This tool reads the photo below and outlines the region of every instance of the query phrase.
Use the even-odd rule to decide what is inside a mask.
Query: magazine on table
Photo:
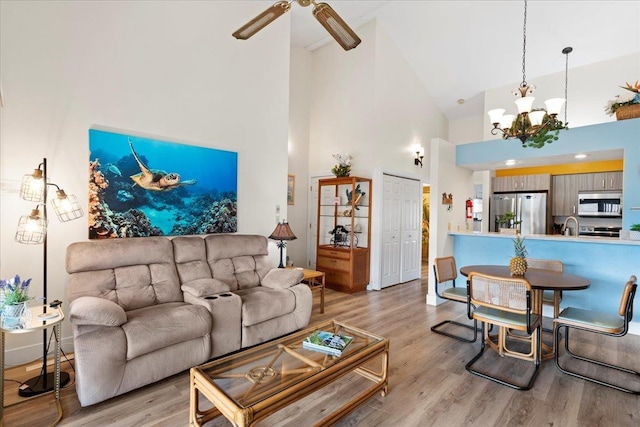
[[[353,341],[353,337],[335,334],[330,332],[318,330],[303,340],[303,348],[326,353],[336,356],[341,356],[346,347]]]

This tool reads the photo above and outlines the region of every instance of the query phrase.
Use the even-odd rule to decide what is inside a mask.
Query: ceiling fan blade
[[[320,23],[343,48],[345,50],[349,50],[354,48],[361,43],[361,40],[355,33],[333,9],[327,3],[318,3],[314,5],[313,14]]]
[[[246,40],[265,27],[290,9],[290,1],[278,1],[232,34],[236,39]]]

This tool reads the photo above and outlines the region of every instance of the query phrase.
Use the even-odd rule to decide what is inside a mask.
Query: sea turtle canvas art
[[[134,149],[130,138],[129,141],[129,146],[134,157],[140,168],[141,172],[131,176],[130,178],[134,181],[134,185],[138,185],[146,190],[155,191],[167,191],[182,185],[194,185],[197,181],[194,179],[181,181],[181,178],[180,174],[174,172],[168,173],[164,171],[155,169],[153,170],[149,169],[139,158]]]
[[[237,152],[172,142],[151,138],[92,129],[89,132],[89,238],[116,238],[161,235],[167,236],[237,232]]]

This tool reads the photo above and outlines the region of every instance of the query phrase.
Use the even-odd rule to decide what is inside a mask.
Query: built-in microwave
[[[623,201],[622,192],[614,191],[610,192],[602,191],[596,192],[578,192],[578,215],[584,217],[621,217],[622,215]]]

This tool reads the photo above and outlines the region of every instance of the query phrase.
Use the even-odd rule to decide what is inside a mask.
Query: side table
[[[326,276],[324,272],[312,270],[311,269],[301,268],[304,275],[303,279],[309,286],[312,290],[319,289],[320,291],[321,302],[320,307],[320,314],[324,313],[325,282],[325,278]],[[296,267],[285,267],[291,269],[296,269]],[[320,278],[320,281],[316,280]]]
[[[28,307],[32,317],[14,327],[6,327],[0,320],[0,331],[1,335],[0,340],[0,425],[4,424],[3,420],[4,412],[4,367],[5,335],[35,332],[50,327],[54,327],[57,339],[55,339],[55,359],[54,392],[58,414],[57,418],[52,425],[58,424],[62,418],[63,414],[60,398],[61,354],[61,326],[64,319],[64,314],[61,308],[53,308],[46,306],[41,306],[37,307]],[[26,401],[42,395],[25,398]],[[8,406],[23,403],[22,401]]]

